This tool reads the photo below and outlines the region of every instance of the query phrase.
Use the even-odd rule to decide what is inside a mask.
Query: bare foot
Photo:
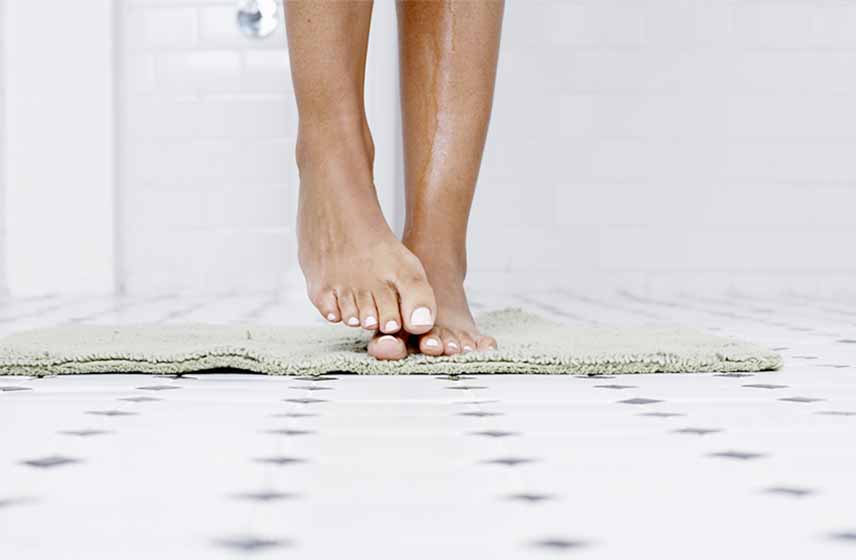
[[[497,345],[495,338],[481,334],[470,311],[463,284],[466,273],[465,257],[462,251],[447,250],[448,244],[438,243],[435,239],[425,239],[412,234],[405,237],[405,244],[420,260],[425,268],[437,301],[437,313],[434,327],[417,337],[419,350],[424,354],[438,356],[496,349]]]
[[[411,334],[426,333],[432,329],[437,312],[434,295],[420,260],[398,240],[387,225],[378,203],[371,172],[373,156],[370,137],[364,132],[349,135],[340,129],[324,138],[324,129],[318,129],[312,138],[301,137],[297,151],[301,179],[298,216],[299,261],[305,277],[309,298],[328,322],[379,331],[369,347],[369,352],[378,359],[399,359],[407,356],[403,336],[384,337],[404,331]]]

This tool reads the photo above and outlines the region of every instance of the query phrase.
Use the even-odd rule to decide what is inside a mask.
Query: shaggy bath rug
[[[0,375],[41,375],[97,373],[131,373],[174,374],[218,368],[234,368],[275,375],[312,375],[336,372],[366,374],[504,373],[563,374],[595,374],[763,371],[778,369],[783,364],[780,355],[755,345],[686,329],[636,328],[578,328],[563,326],[518,310],[506,310],[483,315],[480,325],[499,340],[499,350],[446,357],[431,357],[415,354],[402,361],[378,361],[366,354],[366,333],[326,326],[317,328],[207,325],[71,326],[22,332],[0,340]]]

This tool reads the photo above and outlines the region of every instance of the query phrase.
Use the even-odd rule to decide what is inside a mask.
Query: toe
[[[360,326],[359,311],[357,307],[355,298],[353,294],[350,290],[342,290],[337,294],[341,319],[347,326],[356,327]]]
[[[326,320],[332,323],[336,323],[340,321],[340,315],[336,295],[332,290],[320,290],[310,295],[310,300]]]
[[[378,315],[372,293],[368,291],[362,291],[357,293],[356,299],[359,310],[359,316],[361,325],[368,330],[376,330],[378,326]]]
[[[419,349],[422,353],[427,355],[438,356],[443,354],[444,350],[442,339],[439,333],[439,329],[435,328],[420,337],[419,344]]]
[[[443,339],[444,350],[447,355],[453,355],[457,354],[461,352],[461,344],[457,336],[451,331],[447,330],[444,331],[442,339]]]
[[[476,346],[479,351],[483,351],[494,350],[497,348],[497,344],[496,340],[492,337],[488,336],[481,336],[476,339]]]
[[[399,336],[384,334],[378,334],[369,342],[368,353],[379,360],[398,360],[407,357],[407,349],[404,340]]]
[[[422,334],[430,331],[433,326],[436,315],[436,304],[433,291],[420,264],[418,271],[407,275],[395,283],[399,294],[401,315],[404,323],[404,329],[411,334]]]
[[[461,349],[463,353],[468,353],[473,351],[477,348],[473,337],[466,333],[460,333],[459,340],[461,344]]]
[[[394,291],[388,287],[383,286],[377,288],[373,293],[378,313],[378,319],[379,329],[384,333],[390,334],[398,332],[401,327],[401,318],[399,314],[399,307],[397,297]]]

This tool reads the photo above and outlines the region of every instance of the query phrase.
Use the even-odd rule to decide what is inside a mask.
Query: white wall
[[[113,60],[112,53],[113,25],[112,0],[90,0],[82,3],[59,0],[22,1],[12,0],[5,2],[5,19],[2,31],[6,60],[2,68],[5,84],[2,122],[6,139],[3,152],[4,180],[3,224],[6,243],[6,276],[13,295],[72,292],[109,292],[114,288],[112,207],[113,199]]]
[[[4,207],[5,189],[5,150],[6,124],[4,120],[5,113],[4,109],[5,105],[5,58],[4,39],[5,33],[0,33],[0,298],[5,297],[7,292],[6,281],[5,260],[5,249],[6,245],[5,232],[6,228]],[[5,0],[0,0],[0,30],[5,29]]]
[[[526,270],[544,278],[567,272],[571,284],[617,278],[682,283],[768,282],[773,288],[805,275],[835,277],[852,284],[856,270],[856,156],[856,3],[842,0],[562,0],[531,2],[508,2],[497,102],[472,228],[471,259],[476,270]]]

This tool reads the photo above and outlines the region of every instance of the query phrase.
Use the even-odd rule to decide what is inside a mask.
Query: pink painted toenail
[[[432,338],[428,338],[425,343],[427,347],[432,347],[432,348],[440,346],[439,345],[439,343],[436,339]]]
[[[350,326],[358,326],[361,324],[360,323],[359,319],[355,317],[352,317],[348,319],[347,324]]]
[[[364,326],[367,327],[373,327],[377,325],[377,321],[375,317],[371,316],[366,317],[366,318],[364,322]]]
[[[395,343],[398,339],[394,336],[390,335],[383,335],[385,336],[381,336],[378,340],[380,342],[386,341],[387,342],[391,342]]]
[[[463,348],[464,352],[472,352],[473,350],[473,348],[465,345]]]
[[[454,342],[449,342],[448,344],[449,348],[458,349],[458,345]]]
[[[395,321],[393,320],[386,323],[384,330],[389,331],[396,332],[399,328],[399,324]]]
[[[420,307],[415,309],[412,313],[411,318],[411,324],[414,326],[429,326],[433,325],[433,322],[431,312],[427,307]]]
[[[327,316],[327,320],[331,322],[336,322],[336,315],[332,313],[329,313]]]

